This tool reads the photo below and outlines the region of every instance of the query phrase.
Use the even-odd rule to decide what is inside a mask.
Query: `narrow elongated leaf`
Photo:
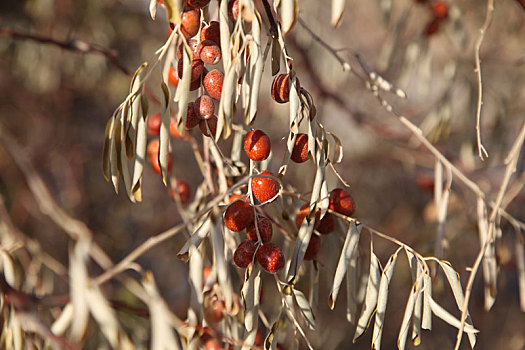
[[[423,307],[422,324],[422,328],[428,330],[432,330],[432,313],[430,305],[430,300],[432,296],[432,281],[429,275],[425,274],[423,281],[424,285],[423,296]]]
[[[230,282],[229,266],[225,259],[225,248],[222,229],[222,220],[218,220],[211,228],[211,237],[213,248],[215,263],[217,269],[218,281],[225,300],[227,310],[231,310],[233,302],[233,293],[231,281]]]
[[[264,66],[261,37],[261,19],[259,13],[255,12],[254,20],[252,23],[252,29],[253,43],[250,47],[250,60],[251,76],[252,78],[250,86],[250,97],[248,109],[248,121],[250,125],[255,118],[258,107],[258,99]]]
[[[297,0],[281,0],[280,6],[281,10],[281,23],[283,32],[285,35],[289,32],[296,22],[297,18]]]
[[[449,324],[459,329],[460,327],[460,321],[434,301],[431,297],[430,299],[430,304],[433,314],[440,318]],[[479,330],[475,329],[469,324],[465,324],[464,332],[468,334],[479,333]]]
[[[220,37],[220,44],[222,53],[223,67],[224,71],[228,71],[227,70],[230,64],[231,57],[230,52],[230,30],[228,12],[228,2],[222,2],[221,0],[219,7],[219,15]]]
[[[156,16],[157,6],[158,3],[157,0],[150,0],[149,9],[150,15],[153,20],[155,20]]]
[[[416,299],[416,295],[420,287],[417,282],[412,286],[406,306],[398,337],[397,345],[399,350],[405,350],[406,340],[410,326],[410,321],[415,305]]]
[[[142,201],[142,177],[145,163],[147,144],[147,132],[146,121],[142,115],[139,119],[137,127],[136,154],[134,165],[132,187],[132,194],[135,200],[138,202]],[[141,112],[142,110],[142,106],[140,106]]]
[[[115,123],[115,115],[113,115],[108,121],[105,128],[105,132],[103,152],[103,160],[102,164],[104,177],[109,182],[111,178],[111,165],[110,161],[112,145],[113,141],[112,137],[113,135],[113,130]]]
[[[244,319],[246,330],[249,332],[257,328],[258,314],[258,303],[260,294],[261,270],[259,264],[250,264],[246,271],[244,282],[241,292],[241,296],[244,307]]]
[[[281,48],[279,42],[277,38],[272,39],[271,58],[272,76],[274,76],[279,72],[280,68],[281,52]]]
[[[525,312],[525,254],[524,239],[521,231],[517,228],[516,237],[515,251],[517,270],[520,301],[521,310]]]
[[[170,147],[170,134],[169,136],[170,120],[171,119],[169,110],[170,92],[168,86],[163,82],[161,82],[162,93],[161,102],[161,117],[159,152],[159,163],[161,170],[162,180],[165,186],[167,186],[168,172],[168,168],[170,153],[169,155]]]
[[[15,264],[13,259],[9,253],[0,246],[0,254],[1,258],[0,263],[0,271],[2,271],[6,281],[11,286],[15,288],[19,288],[19,285],[16,280],[15,268]]]
[[[64,334],[71,323],[73,319],[74,315],[74,308],[72,303],[70,302],[63,308],[61,313],[59,317],[55,319],[51,327],[52,333],[58,336],[60,336]]]
[[[315,330],[316,328],[315,321],[315,317],[311,308],[310,304],[303,293],[299,290],[293,289],[295,300],[303,317],[306,321],[307,324],[310,329]]]
[[[342,144],[339,138],[334,134],[330,132],[327,132],[327,135],[331,137],[333,140],[335,145],[334,146],[334,152],[330,160],[333,164],[337,164],[341,162],[343,158],[343,149]]]
[[[347,269],[353,257],[355,257],[357,250],[357,245],[359,241],[360,234],[362,227],[361,225],[357,226],[353,220],[349,226],[339,260],[336,270],[328,302],[330,308],[333,309],[344,277],[347,271]]]
[[[342,17],[346,0],[332,0],[331,24],[334,28],[336,27],[340,24]]]
[[[369,277],[368,279],[365,297],[365,299],[360,317],[359,317],[353,341],[355,342],[364,332],[368,327],[372,315],[375,310],[377,304],[377,300],[379,292],[379,287],[381,275],[381,265],[379,260],[375,254],[374,255],[373,250],[371,247],[370,268]]]
[[[70,253],[70,265],[69,269],[71,302],[73,306],[74,312],[71,328],[70,339],[76,343],[80,342],[85,333],[89,319],[89,310],[85,292],[88,286],[88,275],[86,266],[86,262],[88,258],[89,246],[89,242],[83,239],[79,239]]]
[[[206,218],[202,224],[198,228],[190,237],[185,244],[177,254],[178,258],[188,263],[189,257],[190,247],[199,247],[202,241],[210,232],[212,224],[210,218]]]
[[[484,198],[478,197],[477,204],[478,226],[480,245],[482,248],[486,244],[488,245],[485,250],[482,262],[484,285],[484,290],[485,310],[490,310],[494,303],[496,298],[495,298],[497,291],[496,285],[497,273],[497,264],[495,252],[495,241],[493,240],[486,243],[489,238],[488,235],[491,229],[495,230],[494,223],[489,223],[487,216],[487,210]],[[489,228],[490,224],[494,227]]]
[[[380,349],[383,326],[384,326],[384,319],[385,315],[388,296],[388,287],[391,280],[395,265],[398,257],[398,252],[403,248],[399,247],[393,255],[389,259],[385,267],[381,277],[377,302],[374,326],[372,340],[372,348],[378,350]]]

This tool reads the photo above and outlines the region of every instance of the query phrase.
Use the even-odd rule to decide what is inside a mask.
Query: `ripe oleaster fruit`
[[[251,179],[251,185],[252,191],[255,197],[262,203],[266,202],[270,200],[276,196],[279,192],[280,187],[278,182],[272,178],[262,177],[257,176]],[[271,172],[267,171],[263,171],[260,175],[273,176]]]
[[[275,273],[284,267],[284,256],[279,246],[272,242],[268,242],[261,245],[257,251],[256,256],[258,262],[262,268],[271,273]]]
[[[246,268],[251,262],[255,253],[256,247],[254,242],[250,240],[245,240],[239,244],[235,251],[233,256],[233,260],[236,265],[241,268]]]
[[[227,228],[234,232],[240,232],[253,222],[254,216],[254,212],[253,207],[249,204],[241,200],[237,200],[229,205],[225,212],[224,217],[224,221]]]
[[[313,233],[312,233],[309,244],[308,245],[303,259],[306,260],[313,260],[316,256],[319,250],[320,246],[320,237]]]
[[[338,213],[348,216],[350,216],[354,213],[355,209],[355,203],[352,197],[344,190],[340,188],[336,188],[330,192],[329,203],[329,209],[331,209]]]
[[[148,120],[148,130],[149,134],[154,135],[159,135],[160,131],[161,123],[161,116],[158,112],[157,114],[151,115]]]
[[[224,78],[224,74],[218,70],[214,69],[205,75],[203,82],[203,85],[209,96],[216,100],[220,100],[222,91],[222,87]]]
[[[261,237],[262,242],[265,243],[271,240],[273,231],[272,226],[272,222],[267,217],[261,216],[257,216],[256,220],[259,233]],[[255,225],[255,221],[247,227],[247,235],[249,239],[256,242],[258,239],[257,233]]]
[[[248,132],[244,140],[244,149],[246,153],[250,159],[256,161],[260,161],[268,158],[271,149],[271,145],[269,137],[263,131],[259,130],[253,130]]]
[[[291,155],[291,160],[297,163],[302,163],[308,160],[308,135],[303,133],[302,133],[297,134],[297,135]]]
[[[306,204],[302,206],[297,214],[296,219],[296,226],[298,230],[301,226],[304,220],[310,211],[310,209],[309,204]],[[320,215],[320,211],[318,210],[315,215],[314,228],[315,230],[319,226],[320,222],[319,223]]]

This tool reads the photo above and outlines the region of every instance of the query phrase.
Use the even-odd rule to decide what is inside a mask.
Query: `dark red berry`
[[[254,212],[253,207],[249,204],[241,200],[237,200],[229,205],[225,212],[224,219],[225,224],[227,228],[234,232],[240,232],[252,223],[254,219]]]
[[[201,131],[204,136],[209,137],[215,136],[217,128],[218,118],[215,116],[210,117],[212,118],[206,119],[201,119],[199,122],[199,127]]]
[[[194,39],[190,39],[192,40],[188,40],[188,45],[191,49],[193,54],[193,60],[198,59],[199,59],[199,55],[197,54],[197,50],[199,43]],[[180,61],[182,59],[184,48],[184,43],[182,43],[178,46],[177,51],[177,59]]]
[[[175,87],[177,87],[179,82],[179,77],[178,75],[177,68],[173,67],[171,68],[170,69],[168,75],[168,82]]]
[[[261,245],[256,253],[257,262],[258,261],[262,268],[271,273],[277,272],[284,267],[284,256],[279,246],[272,242],[268,242]]]
[[[157,136],[160,132],[161,122],[161,115],[159,114],[154,114],[149,117],[148,122],[148,130],[149,134]]]
[[[191,71],[191,77],[190,79],[192,83],[196,81],[199,81],[204,71],[204,64],[202,60],[198,59],[194,59],[192,62]],[[179,60],[178,62],[177,69],[179,78],[182,79],[183,73],[183,60]]]
[[[200,26],[200,11],[192,9],[193,10],[184,11],[182,15],[181,22],[181,28],[182,32],[187,39],[191,38],[197,34],[199,30]]]
[[[190,103],[188,103],[187,111],[186,122],[185,126],[186,130],[190,130],[197,126],[199,123],[200,119],[197,115],[194,110],[194,105],[191,101]]]
[[[320,237],[313,233],[312,233],[309,244],[308,245],[304,256],[304,260],[310,260],[314,259],[318,252],[320,247]]]
[[[269,137],[261,130],[252,130],[245,135],[244,145],[244,149],[249,158],[255,161],[260,161],[268,158],[270,153],[271,145]]]
[[[223,311],[225,308],[225,304],[223,301],[219,300],[216,299],[211,302],[210,309],[205,311],[207,311],[208,319],[213,322],[211,323],[217,323],[219,322],[224,318]]]
[[[185,204],[189,201],[191,194],[189,186],[185,181],[181,180],[177,180],[175,186],[175,188],[170,189],[170,194],[172,198],[175,198],[175,194],[176,192],[179,196],[181,203]]]
[[[291,160],[297,163],[302,163],[308,160],[308,135],[306,134],[301,133],[297,135],[293,149],[292,148]]]
[[[216,65],[221,59],[221,50],[219,45],[214,42],[210,40],[205,40],[200,43],[197,49],[198,56],[204,63],[212,65]]]
[[[296,219],[296,226],[298,230],[301,227],[302,223],[307,216],[310,210],[309,204],[306,204],[302,206],[297,214]],[[315,215],[314,228],[316,230],[320,223],[319,221],[320,217],[320,212],[319,209]]]
[[[324,235],[329,234],[335,230],[335,227],[336,223],[335,218],[332,214],[328,213],[326,213],[324,217],[321,220],[317,228],[318,232]]]
[[[437,18],[433,18],[427,25],[425,29],[425,34],[428,38],[429,37],[437,33],[438,33],[440,27],[441,21],[441,20]]]
[[[222,87],[224,78],[224,74],[216,69],[211,71],[205,76],[203,81],[203,85],[207,92],[209,96],[217,100],[220,100],[222,91]]]
[[[250,240],[245,240],[239,244],[235,251],[233,256],[233,260],[236,265],[241,268],[246,268],[252,261],[255,253],[256,247],[254,242]]]
[[[257,216],[257,225],[262,242],[265,243],[271,240],[272,236],[273,229],[272,228],[272,224],[271,220],[263,216]],[[250,240],[254,241],[258,241],[257,231],[255,227],[255,221],[247,227],[247,235]]]
[[[195,9],[199,9],[204,7],[208,5],[210,1],[211,0],[187,0],[187,4],[193,8]]]
[[[148,144],[147,151],[148,159],[150,163],[153,168],[153,170],[159,174],[161,173],[161,169],[160,165],[159,160],[160,143],[158,139],[154,140],[153,140]],[[171,156],[169,153],[168,158],[168,165],[167,170],[169,171],[171,168]]]
[[[219,22],[215,21],[210,21],[209,25],[205,26],[201,29],[200,40],[202,41],[209,40],[214,42],[218,45],[220,46],[220,26]]]
[[[348,216],[350,216],[354,213],[355,209],[355,203],[352,197],[347,192],[340,188],[336,188],[330,192],[329,204],[329,208],[333,210],[338,213]]]
[[[212,117],[214,113],[214,102],[212,98],[207,95],[202,95],[196,99],[194,103],[194,108],[195,112],[199,118],[203,119],[207,119]]]
[[[276,102],[281,103],[285,103],[289,101],[290,85],[289,74],[279,74],[274,78],[271,89],[271,93],[272,97]],[[297,90],[298,92],[300,88],[300,84],[299,79],[296,79]]]
[[[266,202],[270,200],[276,196],[279,192],[280,187],[278,181],[272,178],[260,177],[257,176],[252,178],[251,183],[252,192],[257,199],[262,203]],[[261,175],[273,176],[272,172],[266,171],[262,171]]]
[[[237,0],[229,0],[228,5],[228,15],[231,21],[233,22],[237,21],[237,20],[239,13],[239,1]]]

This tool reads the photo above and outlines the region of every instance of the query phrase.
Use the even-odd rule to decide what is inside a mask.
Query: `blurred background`
[[[367,224],[406,243],[425,256],[434,255],[437,223],[433,197],[434,158],[397,119],[382,109],[360,79],[343,71],[341,65],[321,43],[321,39],[363,76],[357,54],[374,70],[406,92],[408,99],[382,94],[404,115],[423,130],[428,139],[469,178],[476,182],[491,199],[495,199],[505,170],[504,161],[525,119],[525,12],[519,1],[508,0],[497,2],[492,23],[481,46],[483,83],[482,140],[490,155],[483,163],[477,156],[475,124],[478,85],[474,67],[474,44],[486,16],[486,3],[461,0],[448,3],[448,15],[439,21],[430,1],[348,0],[340,27],[330,27],[330,6],[328,1],[299,0],[299,21],[286,39],[301,85],[313,95],[321,122],[343,140],[344,161],[335,168],[349,184],[357,206],[356,217]],[[148,166],[144,176],[144,200],[134,205],[123,194],[116,195],[101,173],[105,123],[128,93],[131,73],[168,39],[168,26],[162,14],[155,22],[149,17],[147,1],[8,0],[0,2],[0,137],[10,133],[41,177],[59,206],[72,216],[84,222],[95,234],[95,240],[115,262],[148,238],[181,222],[175,205],[157,174]],[[482,278],[479,272],[469,309],[476,328],[480,330],[477,349],[525,349],[525,314],[520,311],[515,251],[523,248],[513,227],[503,219],[496,249],[498,262],[497,301],[490,312],[484,310]],[[41,248],[67,267],[69,238],[38,208],[25,179],[6,148],[0,142],[0,193],[9,217],[18,230],[41,244]],[[460,181],[453,181],[445,232],[446,242],[442,256],[456,268],[464,282],[480,248],[477,230],[476,197]],[[185,238],[177,236],[138,259],[142,267],[153,270],[163,296],[179,317],[184,317],[188,302],[187,265],[175,257]],[[332,313],[328,310],[326,288],[321,291],[317,321],[322,327],[310,337],[315,348],[369,348],[371,329],[353,346],[351,342],[352,326],[344,321],[345,306],[343,296]],[[385,349],[396,348],[397,335],[411,284],[406,261],[401,256],[392,281],[382,344]],[[273,153],[283,152],[288,106],[275,104],[270,98],[271,70],[267,63],[262,84],[258,115],[254,127],[263,128],[272,136]],[[194,189],[202,182],[189,144],[181,141],[174,145],[174,171]],[[421,349],[450,349],[455,343],[456,330],[434,317],[434,330],[423,333]],[[524,157],[522,152],[517,171],[509,187],[517,192],[506,210],[518,220],[525,221]],[[336,262],[327,258],[338,245],[337,238],[324,240],[320,255],[321,285],[330,286]],[[287,177],[302,193],[310,190],[314,175],[307,166],[292,165]],[[459,318],[449,286],[437,277],[433,292],[442,305]],[[72,51],[73,38],[108,51],[115,59],[101,53]],[[374,238],[376,252],[384,265],[396,246]],[[330,188],[342,186],[335,175],[329,171]],[[54,293],[67,293],[67,282],[55,286]],[[367,234],[360,244],[365,255],[369,240]],[[29,36],[51,39],[47,43]],[[462,348],[469,348],[465,337]]]

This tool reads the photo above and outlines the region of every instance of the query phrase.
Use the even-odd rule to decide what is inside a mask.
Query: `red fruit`
[[[290,83],[289,78],[290,78],[288,74],[279,74],[274,78],[271,89],[271,93],[272,97],[276,102],[281,103],[285,103],[289,101]],[[300,84],[299,79],[296,79],[297,90],[298,92],[300,88]]]
[[[187,11],[183,12],[181,20],[181,26],[182,32],[186,38],[191,38],[197,34],[199,30],[200,26],[200,11],[192,9]]]
[[[219,101],[221,96],[222,91],[222,87],[224,78],[224,74],[217,70],[212,70],[204,77],[203,84],[209,96]]]
[[[235,251],[233,256],[233,260],[236,265],[241,268],[245,268],[252,262],[254,254],[255,254],[256,246],[254,242],[250,240],[246,240],[241,242]]]
[[[447,18],[448,16],[448,5],[446,2],[442,1],[436,1],[431,4],[431,9],[433,14],[435,18],[440,19],[442,20]]]
[[[191,49],[193,53],[192,60],[199,59],[199,55],[197,54],[197,50],[199,43],[194,39],[190,39],[192,40],[188,40],[188,44]],[[182,58],[184,47],[184,43],[182,43],[178,46],[177,51],[177,59],[180,61]]]
[[[185,181],[181,180],[177,180],[176,182],[175,189],[170,189],[170,194],[172,198],[175,198],[175,194],[176,192],[179,196],[181,203],[186,203],[189,201],[191,194],[189,186]]]
[[[177,128],[177,121],[174,119],[172,119],[170,123],[170,134],[175,137],[181,139],[185,138],[179,132]]]
[[[229,196],[229,203],[231,203],[237,200],[241,200],[245,202],[247,202],[247,198],[243,198],[243,195],[239,194],[233,194]]]
[[[196,81],[199,81],[204,71],[204,64],[202,60],[198,59],[194,59],[192,62],[191,71],[191,77],[190,79],[192,83]],[[179,60],[178,62],[177,69],[179,78],[182,79],[183,73],[183,60]],[[199,84],[200,86],[200,81]]]
[[[211,302],[209,309],[206,310],[207,319],[211,321],[212,323],[216,323],[220,322],[223,318],[223,311],[225,307],[225,306],[224,302],[216,299]]]
[[[419,188],[423,191],[431,193],[435,192],[434,191],[434,178],[431,176],[427,174],[420,174],[417,178],[417,184]]]
[[[329,204],[329,208],[333,210],[338,213],[348,216],[350,216],[354,213],[355,209],[355,203],[352,197],[347,192],[340,188],[336,188],[330,192]]]
[[[317,254],[319,250],[320,246],[320,237],[312,233],[309,243],[304,256],[304,260],[313,260]]]
[[[173,67],[171,68],[170,69],[168,75],[168,82],[175,87],[177,87],[179,82],[179,77],[177,72],[177,68]]]
[[[212,98],[207,95],[201,95],[201,96],[197,98],[194,102],[194,108],[195,112],[200,119],[207,119],[212,117],[214,113],[214,102]]]
[[[204,136],[209,137],[215,136],[217,128],[218,118],[215,116],[210,117],[212,118],[206,119],[201,119],[199,122],[199,127],[201,131]],[[209,133],[208,131],[209,128]]]
[[[191,101],[190,103],[188,103],[187,111],[186,122],[185,126],[186,130],[190,130],[197,126],[199,123],[200,119],[197,115],[194,110],[194,105]]]
[[[279,192],[280,187],[278,182],[275,179],[255,176],[251,181],[251,185],[252,191],[255,197],[262,203],[266,202],[270,200],[276,196]],[[262,171],[261,175],[273,176],[273,173],[266,171]]]
[[[329,234],[335,230],[336,221],[333,215],[329,213],[326,213],[324,217],[321,220],[317,228],[317,231],[323,235]]]
[[[424,32],[427,37],[429,37],[435,34],[439,31],[441,20],[437,18],[433,18],[427,25]]]
[[[228,15],[231,21],[233,22],[237,21],[237,20],[239,13],[239,1],[237,0],[230,0],[228,3]]]
[[[271,240],[272,236],[272,221],[267,218],[263,216],[258,216],[256,221],[257,221],[258,230],[261,237],[262,242],[265,243]],[[250,240],[257,242],[258,240],[257,232],[255,226],[255,221],[247,227],[247,235]]]
[[[205,26],[201,29],[200,40],[202,41],[209,40],[216,43],[216,44],[220,46],[220,26],[219,22],[215,21],[210,21],[209,25]]]
[[[195,9],[199,9],[204,7],[208,5],[210,1],[211,0],[187,0],[187,4],[193,8]]]
[[[224,221],[227,228],[234,232],[240,232],[253,222],[254,216],[254,212],[253,207],[249,204],[241,200],[239,200],[230,204],[226,210],[224,216]]]
[[[256,253],[257,262],[258,261],[262,268],[271,273],[277,272],[284,267],[284,256],[279,246],[271,242],[268,242],[261,245]]]
[[[158,135],[160,134],[161,120],[161,115],[159,114],[154,114],[149,117],[148,122],[148,130],[149,134],[154,135]]]
[[[149,159],[154,171],[158,173],[159,174],[161,174],[161,170],[159,161],[158,156],[158,151],[157,154]],[[171,156],[172,155],[168,154],[168,165],[167,170],[170,171],[171,167]]]
[[[203,269],[203,284],[206,284],[206,282],[208,278],[208,277],[211,273],[212,271],[210,267],[206,266]]]
[[[297,163],[302,163],[308,160],[308,135],[306,134],[301,133],[297,135],[293,149],[292,148],[291,160]]]
[[[197,49],[197,53],[199,58],[205,63],[212,65],[216,65],[221,59],[221,50],[219,45],[214,42],[210,40],[205,40],[200,43]]]
[[[297,214],[296,219],[296,226],[298,230],[301,226],[303,221],[306,217],[308,214],[310,210],[309,204],[306,204],[302,206]],[[320,217],[320,212],[319,209],[315,215],[314,228],[316,230],[320,223],[319,221]]]
[[[256,161],[260,161],[268,158],[269,154],[270,154],[271,144],[269,137],[261,130],[252,130],[245,135],[244,145],[244,149],[246,153],[250,159]]]
[[[147,148],[147,159],[150,160],[155,157],[158,157],[159,147],[160,149],[160,143],[159,139],[154,139],[148,143]]]
[[[204,73],[202,74],[200,78],[194,81],[190,82],[190,91],[194,91],[198,89],[201,85],[201,80]]]

